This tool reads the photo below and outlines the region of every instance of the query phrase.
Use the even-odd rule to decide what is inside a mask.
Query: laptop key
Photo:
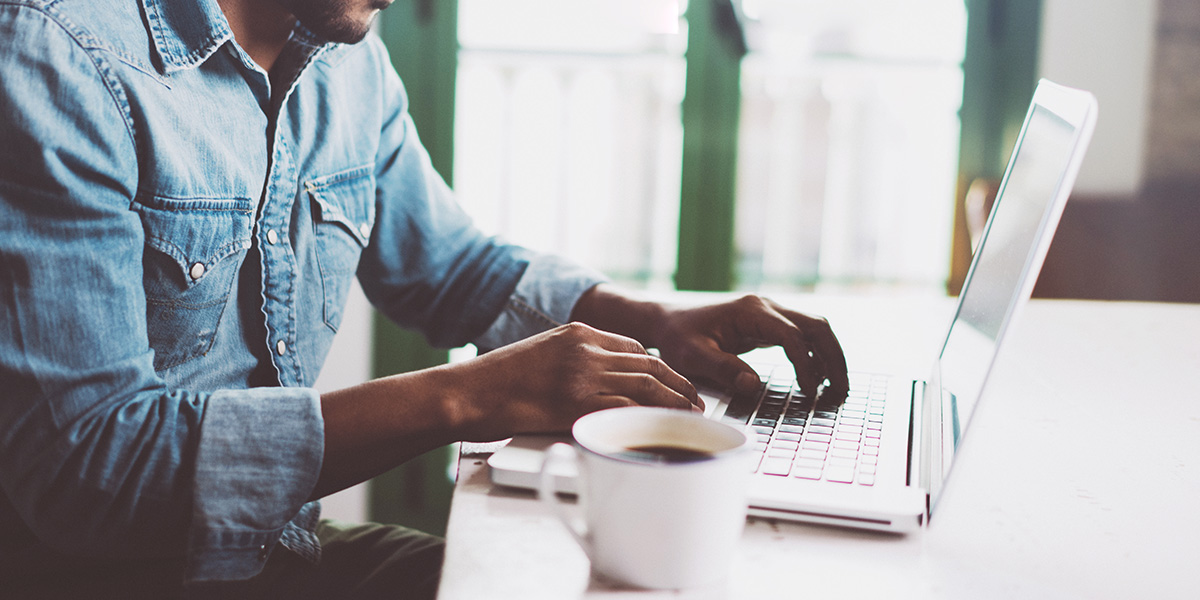
[[[806,414],[814,408],[815,403],[810,399],[803,397],[793,397],[793,401],[789,406],[789,410],[794,410]]]
[[[859,448],[859,443],[854,441],[844,440],[835,440],[832,443],[832,447],[836,449],[842,449],[857,452]]]
[[[731,421],[738,422],[743,424],[747,423],[757,407],[760,391],[749,393],[740,393],[733,396],[730,401],[723,418]]]
[[[821,477],[822,469],[818,468],[804,467],[805,468],[798,467],[793,470],[792,476],[799,478],[814,480],[819,480]]]
[[[792,460],[789,458],[768,457],[762,461],[761,472],[765,474],[780,476],[788,476],[791,466]]]
[[[828,434],[816,433],[810,431],[806,438],[805,437],[806,441],[812,441],[821,442],[827,444],[832,441],[832,436]]]
[[[854,479],[854,468],[843,466],[830,466],[825,469],[825,479],[829,481],[840,483],[852,483]]]
[[[854,442],[860,441],[862,437],[860,433],[849,431],[839,431],[834,434],[834,439],[843,441]]]
[[[776,439],[769,444],[772,449],[779,448],[786,449],[795,452],[799,446],[799,441],[784,440]]]
[[[800,469],[808,468],[809,469],[821,470],[824,466],[825,460],[823,456],[819,458],[812,458],[806,457],[802,454],[795,459],[793,464],[793,468]]]
[[[830,455],[826,462],[831,468],[836,467],[843,467],[853,469],[856,464],[856,459],[853,457],[847,457],[839,456],[834,454],[835,451],[831,451]]]

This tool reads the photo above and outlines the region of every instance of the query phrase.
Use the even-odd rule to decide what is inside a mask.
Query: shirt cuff
[[[601,273],[564,258],[547,254],[535,254],[500,314],[487,331],[473,341],[482,353],[553,328],[569,321],[571,312],[579,298],[587,291],[597,285],[609,280]]]
[[[323,457],[323,425],[318,392],[308,388],[258,388],[249,390],[219,391],[210,395],[203,418],[194,479],[192,522],[189,535],[186,579],[192,581],[245,579],[258,573],[290,521],[298,515],[315,487]]]

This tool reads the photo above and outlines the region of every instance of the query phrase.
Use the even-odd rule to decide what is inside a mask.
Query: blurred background
[[[627,285],[645,289],[800,291],[943,295],[956,292],[970,262],[970,233],[981,225],[1038,78],[1092,90],[1101,104],[1097,131],[1034,293],[1038,297],[1200,303],[1200,4],[1192,0],[470,0],[396,0],[376,24],[409,91],[412,113],[436,166],[483,228],[522,245],[572,256]],[[403,523],[437,533],[444,532],[456,454],[451,446],[325,501],[325,516]],[[473,349],[432,350],[420,338],[379,320],[357,293],[317,387],[331,389],[472,354]]]

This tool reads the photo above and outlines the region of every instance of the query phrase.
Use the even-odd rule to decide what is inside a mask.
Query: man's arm
[[[579,416],[598,409],[639,404],[699,410],[703,406],[692,384],[678,373],[727,388],[758,385],[758,375],[735,355],[757,347],[780,344],[795,365],[801,386],[811,391],[824,379],[834,386],[846,387],[846,364],[841,348],[825,320],[791,311],[756,296],[706,306],[678,308],[635,298],[603,283],[582,294],[571,316],[578,321],[495,350],[469,361],[368,382],[359,386],[322,396],[326,435],[324,463],[314,497],[319,497],[367,479],[422,452],[456,441],[491,441],[520,433],[566,431]],[[660,348],[662,360],[647,353],[645,347]]]

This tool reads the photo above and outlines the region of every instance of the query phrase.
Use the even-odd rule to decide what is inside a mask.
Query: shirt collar
[[[205,61],[222,45],[233,38],[232,31],[216,0],[142,0],[151,37],[160,60],[160,68],[163,74],[195,67]],[[297,23],[292,41],[308,48],[310,54],[342,45],[329,43]]]
[[[232,32],[223,13],[215,0],[143,0],[148,28],[161,63],[160,67],[164,74],[193,67],[203,62],[225,42],[232,38]]]

